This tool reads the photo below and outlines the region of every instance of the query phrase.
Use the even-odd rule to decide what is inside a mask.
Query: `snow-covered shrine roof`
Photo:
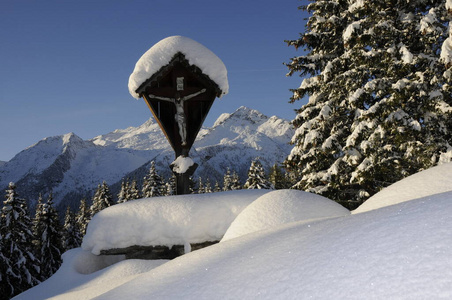
[[[171,62],[171,61],[178,53],[182,53],[187,61],[198,68],[214,82],[216,83],[221,91],[220,96],[227,94],[229,88],[227,76],[227,70],[223,62],[211,51],[204,46],[189,38],[181,36],[172,36],[162,40],[153,46],[146,52],[142,56],[136,64],[133,72],[130,76],[128,85],[130,94],[138,100],[140,97],[137,91],[145,82]]]

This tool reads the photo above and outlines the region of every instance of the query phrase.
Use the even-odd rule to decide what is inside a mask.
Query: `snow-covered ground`
[[[181,298],[196,299],[446,299],[452,298],[452,260],[450,256],[452,249],[451,217],[452,205],[452,176],[445,176],[452,171],[452,164],[445,164],[406,178],[374,196],[365,209],[358,209],[352,215],[324,199],[318,199],[318,207],[313,200],[314,196],[303,192],[285,191],[268,192],[259,197],[239,214],[233,223],[236,228],[247,228],[246,232],[239,233],[218,244],[186,254],[171,261],[124,260],[120,257],[96,256],[86,250],[74,249],[65,253],[63,265],[57,273],[45,282],[18,296],[17,299],[80,299],[173,299]],[[311,205],[305,212],[301,207]],[[280,207],[292,210],[281,212]],[[257,216],[257,210],[261,210],[261,215]],[[281,217],[275,221],[275,214]],[[264,220],[260,226],[258,219]],[[272,197],[277,204],[271,202]]]

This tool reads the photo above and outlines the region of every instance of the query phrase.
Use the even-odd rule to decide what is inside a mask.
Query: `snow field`
[[[358,213],[350,214],[329,204],[329,200],[298,191],[277,191],[252,195],[246,190],[222,193],[229,206],[243,197],[243,201],[251,204],[236,211],[236,218],[227,231],[237,236],[215,245],[189,253],[170,261],[121,260],[122,257],[96,256],[79,248],[65,252],[63,265],[57,273],[45,282],[18,296],[17,299],[76,299],[173,299],[181,297],[191,299],[418,299],[452,299],[452,235],[451,231],[452,192],[448,174],[452,169],[452,164],[444,164],[411,176],[381,191]],[[109,208],[92,227],[91,239],[100,238],[93,233],[100,229],[108,236],[108,230],[123,236],[126,232],[114,227],[113,209]],[[119,228],[128,223],[122,221],[123,214],[138,217],[138,212],[128,212],[132,206],[118,205],[116,220]],[[194,211],[207,202],[205,195],[192,195],[193,199],[185,199]],[[186,215],[176,212],[166,216],[175,220]],[[218,200],[213,199],[213,207],[218,207]],[[137,205],[143,206],[142,200],[136,200]],[[257,216],[260,208],[264,217]],[[265,219],[273,214],[275,219]],[[108,227],[99,220],[107,221]],[[248,230],[240,233],[239,228]],[[148,214],[142,210],[140,214]]]

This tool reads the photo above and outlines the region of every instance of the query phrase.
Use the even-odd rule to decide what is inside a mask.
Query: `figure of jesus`
[[[184,102],[205,92],[207,89],[203,89],[187,96],[181,97],[179,92],[176,92],[174,98],[164,97],[149,94],[149,97],[155,99],[169,102],[174,103],[176,109],[175,120],[178,124],[179,132],[182,142],[182,146],[186,146],[187,143],[186,140],[187,131],[186,126],[186,118],[184,108]]]

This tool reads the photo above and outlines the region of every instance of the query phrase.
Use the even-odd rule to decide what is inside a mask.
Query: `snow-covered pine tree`
[[[212,190],[210,180],[211,179],[207,178],[206,181],[204,188],[204,193],[212,193]]]
[[[155,197],[162,196],[164,193],[164,183],[162,178],[158,173],[155,167],[155,161],[151,161],[151,166],[148,174],[144,179],[142,190],[143,197]]]
[[[286,184],[286,180],[282,171],[281,172],[281,168],[276,164],[275,164],[270,168],[269,180],[276,190],[277,189],[281,189],[288,188],[288,185]]]
[[[91,213],[91,218],[97,213],[102,210],[114,204],[113,198],[110,192],[110,190],[106,182],[104,180],[102,184],[103,185],[99,184],[97,189],[93,198],[93,203],[90,209]]]
[[[131,183],[129,193],[130,191],[130,199],[128,200],[133,200],[141,198],[141,194],[139,189],[138,188],[138,184],[136,179],[133,179]]]
[[[202,194],[205,193],[205,188],[201,177],[199,177],[198,180],[198,194]]]
[[[91,216],[90,209],[87,204],[85,198],[83,198],[82,200],[81,198],[79,209],[75,217],[76,223],[76,225],[80,234],[81,238],[86,234],[86,229],[89,222]]]
[[[2,267],[0,285],[1,297],[8,298],[14,296],[39,283],[39,262],[34,254],[32,226],[32,222],[29,216],[26,201],[17,195],[15,183],[10,182],[6,191],[4,204],[1,212],[0,225],[1,249],[2,259],[5,263]]]
[[[128,182],[127,182],[123,179],[121,182],[121,187],[120,191],[117,196],[118,198],[117,203],[123,203],[127,201],[128,197]]]
[[[215,184],[213,192],[221,192],[222,190],[222,189],[219,184],[217,180],[215,183]]]
[[[80,247],[82,240],[82,238],[77,225],[74,213],[71,211],[69,206],[68,206],[65,214],[65,218],[63,227],[62,232],[62,244],[64,251],[71,250],[69,249]]]
[[[232,176],[229,167],[228,167],[226,172],[223,178],[223,191],[227,191],[232,190]]]
[[[42,204],[40,209],[36,211],[33,231],[37,257],[40,261],[40,272],[41,280],[44,280],[48,278],[58,270],[62,262],[61,256],[64,250],[61,237],[62,227],[59,221],[58,214],[53,204],[53,196],[51,191],[45,204]]]
[[[273,189],[273,185],[269,182],[267,178],[263,167],[258,159],[252,161],[248,172],[248,178],[244,185],[245,190],[246,189]]]
[[[232,175],[231,186],[231,190],[238,190],[242,189],[242,185],[241,184],[240,179],[237,173],[234,171]]]
[[[293,123],[297,129],[292,141],[294,147],[285,164],[288,169],[297,169],[301,176],[296,188],[318,193],[341,202],[350,200],[358,204],[384,187],[406,176],[436,164],[443,153],[450,149],[451,137],[451,106],[450,88],[447,81],[442,75],[446,69],[439,59],[439,50],[447,34],[446,25],[449,18],[444,7],[444,1],[389,1],[378,0],[374,1],[315,1],[304,7],[313,14],[307,22],[306,32],[298,40],[288,41],[289,45],[304,48],[308,54],[293,58],[288,66],[290,75],[297,71],[306,77],[298,89],[293,90],[292,102],[309,95],[309,102],[300,109]]]

